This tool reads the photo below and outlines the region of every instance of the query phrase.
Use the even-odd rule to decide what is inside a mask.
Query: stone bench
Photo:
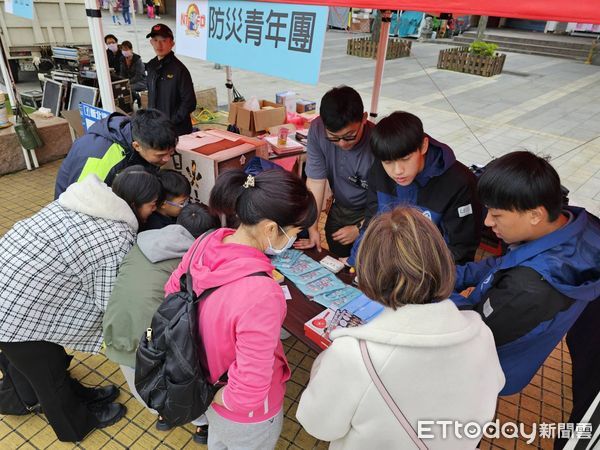
[[[61,158],[67,154],[72,144],[71,133],[70,135],[69,126],[66,120],[58,117],[44,118],[34,113],[29,115],[35,122],[44,145],[36,150],[37,158],[40,164],[52,161]],[[13,126],[0,129],[0,175],[18,171],[26,168],[26,165],[21,147]],[[14,124],[14,116],[10,118]]]

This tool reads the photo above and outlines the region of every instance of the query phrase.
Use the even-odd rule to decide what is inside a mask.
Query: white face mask
[[[277,249],[273,248],[270,240],[268,237],[269,245],[267,249],[263,252],[267,255],[271,256],[275,256],[280,254],[292,247],[292,246],[296,240],[297,236],[291,237],[288,236],[284,229],[280,226],[279,227],[284,234],[288,239],[288,242],[285,244],[283,248]]]
[[[116,53],[118,49],[118,44],[114,43],[112,44],[108,44],[107,47],[111,51]]]
[[[133,52],[131,51],[123,50],[122,53],[124,57],[128,58],[132,56]]]

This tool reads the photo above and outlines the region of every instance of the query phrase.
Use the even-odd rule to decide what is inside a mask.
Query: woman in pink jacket
[[[217,392],[212,405],[206,413],[210,428],[208,439],[208,449],[271,449],[275,447],[283,422],[283,404],[286,380],[291,376],[280,340],[280,330],[286,314],[286,304],[281,288],[270,276],[273,267],[267,255],[276,255],[291,247],[298,232],[315,222],[317,213],[314,197],[298,177],[285,171],[273,170],[263,172],[255,177],[234,170],[225,172],[218,178],[210,198],[211,208],[217,212],[235,210],[241,225],[236,229],[221,228],[202,240],[190,265],[196,294],[212,287],[222,286],[200,304],[198,310],[200,337],[204,346],[211,383],[216,381],[227,371],[229,383]],[[166,294],[179,291],[179,278],[189,266],[194,245],[165,285]]]

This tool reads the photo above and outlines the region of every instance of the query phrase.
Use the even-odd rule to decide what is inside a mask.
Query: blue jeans
[[[127,24],[131,24],[131,19],[130,15],[129,8],[122,10],[122,13],[124,21]]]

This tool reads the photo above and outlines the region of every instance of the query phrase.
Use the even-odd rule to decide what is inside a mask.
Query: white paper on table
[[[285,299],[287,300],[291,300],[292,298],[291,294],[287,285],[281,285],[282,290],[284,294]]]

